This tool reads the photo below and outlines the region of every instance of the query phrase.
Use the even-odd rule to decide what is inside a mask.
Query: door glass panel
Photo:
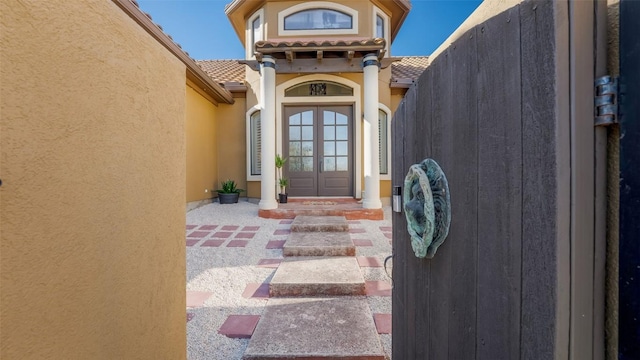
[[[313,125],[313,111],[306,111],[301,114],[302,116],[302,124],[305,125]]]
[[[341,142],[336,142],[336,155],[347,156],[348,154],[348,142],[346,141],[339,141]]]
[[[348,171],[348,157],[337,157],[336,160],[336,171]]]
[[[302,151],[301,155],[304,156],[313,156],[313,142],[302,142]]]
[[[302,126],[302,136],[301,140],[313,140],[313,126]]]
[[[335,140],[335,127],[333,126],[324,126],[324,139],[327,140]]]
[[[347,140],[348,138],[348,127],[346,126],[336,126],[336,139],[339,140]]]
[[[336,167],[335,166],[335,158],[333,157],[325,157],[324,160],[324,166],[323,170],[328,172],[335,171]]]
[[[303,157],[302,160],[302,171],[304,171],[309,172],[314,171],[313,161],[313,157]]]
[[[289,124],[292,125],[300,125],[300,114],[295,114],[289,117]]]
[[[331,156],[336,155],[335,147],[335,143],[332,141],[325,141],[324,144],[324,156]]]
[[[289,170],[295,172],[301,171],[302,168],[301,163],[301,158],[297,157],[290,157],[288,161],[289,165]]]
[[[345,115],[338,113],[336,113],[336,123],[340,125],[347,125],[348,123],[348,117]]]
[[[290,126],[289,129],[289,139],[290,141],[297,140],[301,140],[300,131],[300,127],[298,126]]]
[[[289,147],[289,157],[296,156],[300,156],[301,154],[301,143],[299,142],[290,142]]]
[[[329,111],[323,111],[323,121],[325,125],[331,125],[335,124],[335,112]]]

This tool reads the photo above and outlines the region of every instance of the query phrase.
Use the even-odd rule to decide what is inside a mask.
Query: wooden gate
[[[605,189],[603,168],[598,165],[604,158],[604,132],[593,127],[593,79],[603,74],[604,59],[595,39],[597,18],[606,14],[606,2],[524,2],[475,23],[438,55],[400,105],[392,121],[393,153],[393,186],[402,186],[409,167],[428,157],[438,162],[449,180],[452,214],[450,234],[433,259],[417,259],[412,251],[404,212],[393,214],[393,359],[602,359],[604,354],[604,271],[605,239],[603,198]],[[486,1],[476,12],[488,12],[494,2]]]

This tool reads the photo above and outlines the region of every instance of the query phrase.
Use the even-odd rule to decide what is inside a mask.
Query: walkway
[[[211,204],[187,213],[187,309],[188,359],[241,359],[260,316],[264,314],[265,306],[269,297],[268,286],[283,258],[282,247],[290,232],[291,220],[262,219],[257,217],[257,205],[242,202],[234,205]],[[349,222],[349,233],[356,246],[356,257],[365,281],[366,297],[362,297],[375,319],[385,353],[390,356],[391,345],[390,326],[391,301],[390,296],[390,284],[381,266],[383,260],[391,251],[390,239],[391,235],[390,220],[377,221],[360,220]]]

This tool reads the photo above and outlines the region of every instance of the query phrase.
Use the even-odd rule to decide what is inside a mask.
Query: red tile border
[[[245,246],[249,243],[248,242],[247,240],[232,240],[225,246],[228,247],[247,247]]]
[[[260,315],[230,315],[225,321],[222,325],[218,331],[218,333],[226,336],[230,338],[249,338],[251,337],[260,318]]]
[[[349,231],[349,233],[366,233],[366,229],[362,228],[350,228]]]
[[[357,261],[360,267],[383,267],[383,263],[380,259],[376,257],[372,257],[358,256]]]
[[[230,232],[226,232],[220,231],[213,234],[214,239],[215,238],[228,238],[234,233]]]
[[[293,222],[293,220],[291,219],[286,219],[282,220],[278,223],[281,224],[292,224]]]
[[[198,226],[196,225],[186,225],[186,230],[191,230],[196,228]]]
[[[208,240],[199,245],[202,247],[219,247],[226,241],[224,240]]]
[[[209,292],[197,291],[187,291],[186,294],[186,306],[189,307],[202,307],[204,303],[213,293]]]
[[[370,247],[373,246],[373,242],[371,240],[365,239],[354,239],[352,240],[355,246],[362,246],[362,247],[366,246]]]
[[[241,239],[252,239],[257,234],[253,232],[240,232],[234,236],[236,237],[234,238]]]
[[[191,313],[187,312],[186,315],[186,321],[187,323],[195,317],[195,313]]]
[[[260,226],[244,226],[241,231],[258,231],[260,228]]]
[[[224,225],[226,226],[222,226],[221,230],[228,231],[234,231],[238,229],[239,227],[240,226],[232,225]]]
[[[390,314],[385,314],[375,313],[374,315],[373,313],[374,321],[378,334],[391,334],[392,332],[392,315]]]
[[[242,296],[246,298],[265,299],[265,300],[269,298],[269,283],[249,283],[246,287],[242,295]]]
[[[186,237],[195,238],[203,238],[209,235],[211,233],[207,231],[193,231]]]
[[[286,241],[287,240],[272,240],[268,242],[266,246],[266,249],[282,249]]]
[[[365,290],[367,296],[391,296],[392,290],[391,284],[385,281],[365,281]]]
[[[269,268],[276,268],[280,265],[283,260],[281,259],[260,259],[257,265],[258,267]]]
[[[219,226],[217,225],[201,225],[198,230],[205,230],[209,231],[214,230]]]
[[[391,232],[392,230],[392,226],[380,226],[379,229],[384,232]]]
[[[187,239],[186,241],[186,245],[187,247],[191,247],[197,244],[200,240],[201,239]]]
[[[289,229],[276,229],[273,234],[276,235],[287,235],[291,233],[291,230]]]
[[[389,238],[387,239],[392,239],[392,233],[384,233],[385,237]]]

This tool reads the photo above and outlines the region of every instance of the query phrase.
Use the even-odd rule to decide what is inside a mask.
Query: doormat
[[[334,201],[305,201],[304,200],[303,205],[337,205],[338,203]]]

